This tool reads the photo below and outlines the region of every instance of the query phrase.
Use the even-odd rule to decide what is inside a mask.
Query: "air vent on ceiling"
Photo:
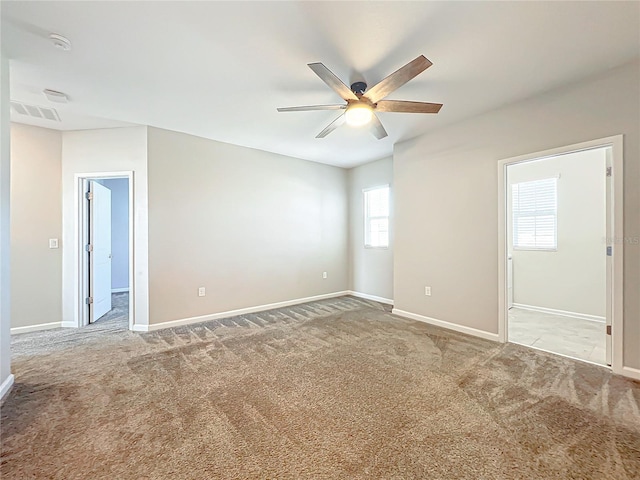
[[[17,114],[24,115],[36,118],[60,122],[61,120],[56,110],[52,108],[31,105],[18,102],[14,101],[11,101],[10,104],[12,108]]]

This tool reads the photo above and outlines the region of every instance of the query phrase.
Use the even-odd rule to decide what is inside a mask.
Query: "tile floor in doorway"
[[[606,364],[605,336],[605,323],[601,322],[556,315],[515,308],[510,308],[509,313],[509,341],[515,343],[533,347],[604,365]]]

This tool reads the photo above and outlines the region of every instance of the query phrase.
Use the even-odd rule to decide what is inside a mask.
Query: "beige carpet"
[[[640,479],[640,384],[611,375],[606,369],[514,345],[505,346],[457,334],[393,316],[377,304],[348,297],[188,327],[143,334],[108,328],[83,337],[83,332],[54,331],[17,337],[14,346],[16,385],[2,407],[2,478],[13,479],[591,479]]]

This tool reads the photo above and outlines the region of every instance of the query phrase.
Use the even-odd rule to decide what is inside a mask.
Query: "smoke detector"
[[[59,34],[52,33],[48,36],[53,45],[57,48],[64,51],[71,51],[71,42],[65,37]]]
[[[43,93],[48,100],[52,102],[59,103],[68,103],[69,99],[69,97],[65,94],[64,93],[48,89],[44,89]]]

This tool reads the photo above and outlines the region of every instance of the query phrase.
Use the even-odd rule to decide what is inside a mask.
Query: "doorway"
[[[133,263],[132,174],[128,172],[116,172],[108,174],[77,176],[79,195],[78,249],[80,271],[78,284],[80,304],[78,326],[83,327],[92,324],[103,327],[132,329],[133,321]]]
[[[514,343],[605,366],[613,366],[614,371],[622,369],[622,248],[616,248],[615,239],[622,237],[622,137],[604,139],[499,162],[500,246],[499,250],[500,304],[500,341]]]

